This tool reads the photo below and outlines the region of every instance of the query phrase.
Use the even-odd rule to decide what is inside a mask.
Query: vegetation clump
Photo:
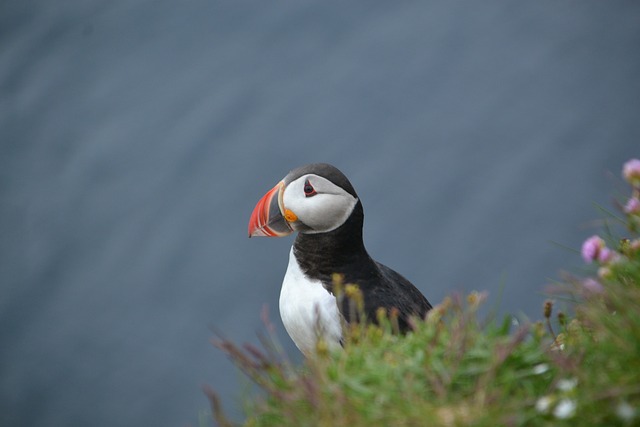
[[[473,293],[466,297],[452,296],[430,311],[426,319],[415,319],[412,332],[398,335],[395,314],[380,312],[376,324],[362,323],[345,326],[346,341],[343,350],[330,352],[322,341],[318,343],[316,356],[305,359],[303,367],[290,363],[272,337],[263,338],[261,350],[249,345],[239,346],[225,339],[215,342],[262,391],[249,402],[244,426],[340,426],[353,427],[379,425],[408,426],[546,426],[569,425],[592,426],[623,426],[640,425],[640,179],[640,159],[625,163],[623,176],[631,186],[631,196],[621,204],[622,215],[611,219],[625,226],[623,236],[592,236],[584,242],[581,252],[583,259],[594,267],[591,277],[569,278],[551,290],[553,297],[569,302],[572,314],[556,312],[553,300],[548,300],[542,309],[542,320],[517,327],[510,316],[500,322],[479,320],[478,310],[485,299],[484,293]],[[234,425],[225,417],[214,392],[207,388],[216,423],[224,427]],[[357,291],[349,287],[350,296],[357,302]]]

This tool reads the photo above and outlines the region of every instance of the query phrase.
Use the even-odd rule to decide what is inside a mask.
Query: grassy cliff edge
[[[624,165],[623,176],[631,186],[631,196],[621,205],[622,215],[611,219],[625,226],[624,236],[589,237],[582,246],[583,259],[594,266],[594,275],[584,278],[568,278],[552,290],[554,297],[568,300],[573,308],[571,316],[555,310],[552,299],[544,304],[541,321],[515,327],[510,316],[500,322],[479,320],[478,309],[486,297],[481,293],[450,297],[434,308],[424,320],[416,318],[414,330],[406,335],[396,335],[394,313],[380,313],[377,325],[354,325],[344,329],[348,337],[343,351],[331,352],[319,341],[316,357],[306,359],[302,367],[290,363],[273,338],[263,338],[263,347],[239,346],[228,340],[217,340],[216,345],[263,391],[250,398],[245,426],[361,426],[382,425],[405,426],[544,426],[548,425],[615,426],[640,425],[640,206],[640,160],[632,159]],[[216,424],[225,426],[235,425],[226,418],[214,392],[207,388]],[[347,285],[345,291],[357,304],[359,291]]]

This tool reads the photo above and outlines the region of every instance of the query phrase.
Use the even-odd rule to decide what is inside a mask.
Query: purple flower
[[[601,249],[605,248],[605,243],[603,239],[596,235],[595,235],[587,239],[583,244],[581,251],[582,257],[586,263],[590,263],[597,259],[598,259]]]
[[[624,208],[624,212],[628,214],[636,214],[640,213],[640,201],[637,197],[633,197],[628,200],[628,201]]]
[[[626,180],[631,184],[635,186],[640,185],[640,159],[631,159],[625,163],[623,167],[623,175]]]

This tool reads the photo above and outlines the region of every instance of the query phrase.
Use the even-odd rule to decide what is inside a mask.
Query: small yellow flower
[[[610,268],[608,267],[603,266],[598,269],[598,277],[602,279],[610,279],[612,276],[612,272]]]

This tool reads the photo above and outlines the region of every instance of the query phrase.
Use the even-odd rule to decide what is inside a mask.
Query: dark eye
[[[304,193],[306,197],[310,197],[315,195],[317,193],[313,186],[310,184],[309,180],[306,180],[304,186]]]

